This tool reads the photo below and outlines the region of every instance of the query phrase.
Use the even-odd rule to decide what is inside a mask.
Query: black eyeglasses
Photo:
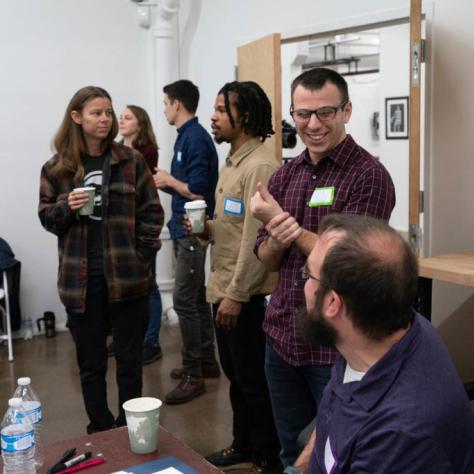
[[[302,279],[306,281],[309,279],[312,279],[319,282],[321,281],[320,279],[314,276],[310,273],[306,263],[301,267],[300,271]]]
[[[296,123],[306,123],[310,120],[312,115],[315,114],[320,121],[328,121],[334,119],[338,110],[340,109],[343,110],[348,101],[348,100],[342,102],[336,107],[326,106],[318,108],[313,110],[309,109],[293,109],[292,105],[290,109],[290,114],[295,122]]]

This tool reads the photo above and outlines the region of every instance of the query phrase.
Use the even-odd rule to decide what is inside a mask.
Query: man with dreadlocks
[[[258,182],[267,183],[269,178],[278,167],[278,162],[263,143],[272,134],[271,105],[265,93],[259,85],[253,82],[232,82],[227,84],[218,92],[211,121],[214,140],[218,143],[229,142],[230,150],[216,186],[216,201],[215,214],[206,226],[207,236],[213,243],[210,274],[207,289],[207,298],[213,305],[219,354],[223,370],[230,382],[230,399],[233,411],[233,442],[229,447],[208,456],[208,461],[217,466],[226,466],[249,461],[253,462],[249,472],[277,473],[282,470],[278,455],[280,449],[275,427],[264,369],[265,339],[262,327],[265,310],[265,296],[272,292],[276,275],[269,273],[252,252],[260,222],[251,215],[248,204]]]

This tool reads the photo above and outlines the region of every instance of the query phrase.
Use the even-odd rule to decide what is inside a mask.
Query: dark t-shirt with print
[[[103,167],[106,155],[92,156],[87,155],[83,158],[84,172],[84,186],[95,188],[94,210],[92,214],[87,217],[87,241],[88,271],[88,275],[100,275],[104,274],[103,261],[103,231],[102,208],[102,189]]]

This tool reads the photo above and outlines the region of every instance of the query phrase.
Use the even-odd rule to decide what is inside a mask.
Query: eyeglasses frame
[[[302,278],[304,281],[308,281],[310,279],[315,280],[313,281],[321,282],[321,279],[316,277],[310,273],[306,262],[300,269],[300,274]]]
[[[311,113],[310,114],[307,120],[301,120],[295,119],[294,114],[295,110],[292,104],[289,111],[295,123],[308,123],[311,119],[314,113],[320,122],[325,122],[333,120],[336,115],[338,110],[343,110],[349,101],[350,100],[345,100],[340,103],[337,107],[330,106],[326,106],[320,107],[316,109],[295,109],[298,110],[304,110]],[[320,119],[318,112],[322,109],[331,109],[333,112],[333,117],[326,119]]]

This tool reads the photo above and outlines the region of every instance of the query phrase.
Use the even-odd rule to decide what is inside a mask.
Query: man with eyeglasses
[[[259,259],[272,271],[279,271],[279,279],[268,306],[263,326],[267,337],[265,368],[278,432],[282,448],[281,457],[285,466],[290,466],[299,454],[298,434],[314,419],[323,390],[329,379],[336,352],[333,348],[307,343],[298,326],[298,310],[304,303],[304,281],[299,272],[318,238],[318,227],[321,219],[331,213],[363,214],[388,221],[395,204],[395,193],[392,181],[386,169],[348,135],[345,128],[351,116],[352,104],[349,99],[347,84],[342,76],[330,69],[318,68],[303,73],[294,80],[291,87],[292,103],[290,111],[299,135],[306,147],[304,152],[274,173],[267,188],[260,183],[250,205],[254,216],[263,222],[256,241],[255,251]]]

